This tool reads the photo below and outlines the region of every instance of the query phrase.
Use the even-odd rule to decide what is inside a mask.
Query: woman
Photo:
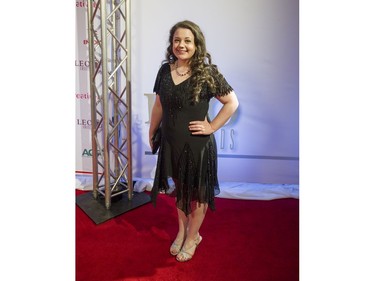
[[[225,124],[238,107],[238,100],[232,88],[211,62],[211,56],[206,50],[204,35],[198,26],[190,21],[183,21],[174,25],[170,30],[169,43],[166,54],[166,61],[159,70],[155,83],[154,90],[156,97],[151,116],[149,135],[150,145],[152,149],[152,137],[161,124],[162,140],[158,155],[157,165],[152,192],[152,199],[155,204],[157,194],[161,191],[167,192],[169,188],[168,179],[172,178],[176,187],[175,191],[179,230],[175,239],[170,248],[170,252],[179,262],[189,261],[193,256],[197,247],[202,240],[199,231],[204,219],[208,207],[213,210],[215,209],[214,201],[215,191],[218,187],[217,174],[217,157],[216,144],[213,133]],[[217,98],[223,105],[216,117],[211,122],[208,116],[209,101],[213,97]]]

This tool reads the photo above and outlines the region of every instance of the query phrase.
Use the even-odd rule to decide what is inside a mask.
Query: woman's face
[[[180,28],[178,28],[175,32],[173,38],[173,52],[176,57],[180,60],[187,61],[191,59],[191,58],[194,54],[196,50],[196,46],[194,42],[194,36],[190,29]]]

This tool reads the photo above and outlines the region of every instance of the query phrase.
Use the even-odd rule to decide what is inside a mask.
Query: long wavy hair
[[[211,59],[211,55],[207,52],[205,38],[199,26],[191,21],[186,20],[177,23],[170,29],[169,38],[169,45],[166,52],[166,61],[172,64],[176,62],[177,58],[173,52],[173,39],[175,31],[179,28],[189,29],[193,33],[194,37],[194,42],[196,47],[196,51],[190,60],[190,65],[192,76],[191,75],[193,87],[192,99],[195,103],[199,101],[199,97],[204,83],[207,82],[209,88],[211,92],[215,93],[216,90],[214,80],[211,74],[212,71],[217,71],[217,66],[212,63]]]

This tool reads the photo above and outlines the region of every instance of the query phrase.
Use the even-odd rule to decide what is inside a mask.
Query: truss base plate
[[[104,197],[100,196],[96,199],[93,196],[93,192],[88,192],[83,194],[76,196],[76,203],[97,225],[104,222],[124,213],[141,206],[147,203],[151,202],[150,196],[144,193],[133,192],[133,196],[132,200],[128,200],[128,192],[123,193],[120,200],[112,200],[111,203],[110,209],[105,208],[105,202]]]

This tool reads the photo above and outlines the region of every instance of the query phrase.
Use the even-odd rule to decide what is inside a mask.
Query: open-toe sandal
[[[198,234],[198,236],[194,241],[194,245],[188,249],[186,249],[183,247],[176,257],[176,260],[180,262],[185,262],[191,260],[194,254],[196,249],[201,242],[203,237]]]
[[[170,254],[174,256],[178,255],[181,250],[182,246],[183,246],[184,240],[181,241],[175,240],[170,247]]]

